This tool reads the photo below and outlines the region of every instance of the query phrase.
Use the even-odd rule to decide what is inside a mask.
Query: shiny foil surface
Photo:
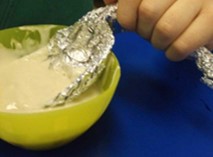
[[[51,68],[58,69],[66,67],[66,70],[70,71],[78,69],[79,76],[65,89],[58,94],[53,101],[46,105],[45,108],[60,106],[71,100],[85,91],[95,82],[105,67],[107,57],[114,43],[114,38],[112,30],[109,24],[110,19],[115,19],[117,6],[113,5],[96,9],[90,12],[89,12],[73,25],[58,31],[54,37],[51,40],[48,47],[49,51],[49,59],[51,59]]]

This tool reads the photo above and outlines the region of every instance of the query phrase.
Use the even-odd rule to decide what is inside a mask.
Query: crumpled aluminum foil
[[[199,50],[198,48],[194,54],[194,58],[195,56],[197,66],[199,70],[203,73],[203,78],[202,76],[201,81],[207,85],[209,87],[213,89],[213,55],[208,49],[204,47],[200,47]]]
[[[51,68],[63,68],[65,64],[67,68],[76,69],[80,69],[80,73],[78,77],[65,89],[56,96],[54,100],[45,106],[45,108],[54,107],[62,105],[66,102],[71,100],[86,90],[96,81],[98,77],[105,67],[105,62],[108,55],[114,43],[113,28],[110,27],[112,23],[116,18],[117,5],[111,5],[104,7],[93,10],[89,12],[73,25],[66,28],[58,31],[55,36],[51,40],[49,44],[49,57],[51,60]],[[196,63],[199,69],[203,72],[204,76],[200,79],[210,87],[213,88],[213,56],[211,52],[205,48],[202,47],[195,51],[192,56],[196,59]]]
[[[112,30],[109,25],[110,19],[115,19],[117,6],[106,6],[89,12],[73,25],[58,31],[55,36],[51,39],[48,47],[49,51],[49,59],[51,59],[51,68],[55,69],[59,69],[61,68],[70,71],[78,69],[80,74],[75,79],[70,85],[56,96],[55,99],[44,106],[46,108],[54,107],[62,105],[66,102],[71,100],[86,90],[96,81],[98,77],[105,67],[106,59],[114,43],[114,38]]]

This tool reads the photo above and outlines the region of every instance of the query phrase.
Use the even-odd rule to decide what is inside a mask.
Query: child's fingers
[[[160,19],[157,23],[154,29],[151,41],[154,46],[160,49],[165,49],[182,33],[183,33],[199,13],[201,9],[202,5],[200,0],[179,0],[181,1],[176,1],[165,13]]]
[[[212,28],[213,18],[213,6],[211,9],[207,10],[199,15],[193,22],[180,37],[176,40],[174,42],[171,46],[167,49],[166,54],[169,59],[175,61],[179,61],[185,59],[187,56],[198,48],[209,43],[213,38],[213,32]]]
[[[137,31],[140,35],[147,39],[151,39],[150,38],[152,34],[153,29],[155,25],[160,18],[166,11],[176,0],[155,0],[143,0],[140,5],[138,12],[138,16]]]
[[[136,26],[137,18],[137,13],[139,5],[141,1],[142,0],[119,0],[118,3],[118,9],[117,13],[118,21],[123,27],[129,30],[135,30]]]

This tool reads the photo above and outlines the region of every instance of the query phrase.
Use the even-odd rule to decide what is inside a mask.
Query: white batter
[[[0,52],[0,110],[23,110],[42,109],[43,105],[51,100],[71,82],[74,77],[72,79],[63,73],[64,72],[49,69],[49,60],[46,60],[48,49],[47,51],[47,47],[43,47],[45,48],[40,49],[36,52],[26,57],[19,59],[15,56],[10,53]],[[89,97],[97,95],[99,90],[97,86],[93,86],[93,87],[79,98],[73,103],[77,103]]]

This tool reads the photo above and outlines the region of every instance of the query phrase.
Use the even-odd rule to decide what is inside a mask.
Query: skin
[[[148,40],[152,43],[154,47],[165,51],[167,58],[173,61],[180,61],[184,59],[198,48],[204,46],[211,50],[213,49],[213,0],[104,0],[106,4],[118,3],[118,10],[117,14],[119,23],[125,28],[132,31],[136,31],[138,33],[144,38]]]

